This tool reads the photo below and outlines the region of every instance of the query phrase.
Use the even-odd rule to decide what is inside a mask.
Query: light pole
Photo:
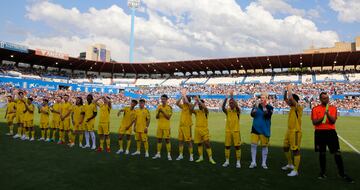
[[[140,0],[128,0],[128,5],[131,10],[131,29],[130,40],[130,44],[129,59],[130,63],[133,63],[134,61],[134,57],[133,53],[134,49],[134,23],[135,11],[140,5]]]

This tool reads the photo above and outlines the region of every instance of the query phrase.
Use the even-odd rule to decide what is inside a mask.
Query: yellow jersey
[[[85,104],[84,106],[85,118],[84,118],[85,120],[83,121],[87,122],[88,119],[92,117],[94,112],[96,113],[97,112],[97,108],[95,103],[90,103],[92,104]],[[95,121],[95,118],[94,118],[90,121],[89,122]]]
[[[191,105],[189,104],[180,104],[179,106],[182,110],[180,116],[180,127],[190,127],[192,124],[192,114],[190,108]]]
[[[35,109],[33,104],[32,104],[28,105],[28,107],[29,111],[26,111],[24,115],[24,121],[32,121],[34,118],[34,109]]]
[[[161,129],[170,129],[170,119],[168,119],[163,115],[165,114],[161,113],[159,113],[158,124],[158,128]],[[162,106],[164,105],[159,105],[157,108],[156,113],[158,113],[158,112],[161,108],[163,112],[164,112],[171,117],[172,113],[172,107],[168,105]]]
[[[16,115],[23,115],[25,110],[25,103],[23,103],[28,101],[26,100],[28,99],[24,98],[23,97],[24,102],[20,100],[20,99],[15,100],[16,104]]]
[[[84,117],[84,109],[83,105],[74,105],[72,109],[73,117],[73,121],[75,124],[79,124],[80,122]]]
[[[303,107],[298,104],[296,105],[298,106],[291,106],[288,117],[288,130],[293,131],[301,131],[302,117],[303,111]]]
[[[6,106],[7,113],[6,114],[8,115],[17,113],[16,112],[16,104],[13,100],[12,102],[8,102],[7,107]]]
[[[111,106],[110,108],[108,104],[101,104],[100,107],[100,114],[99,123],[109,123],[110,121],[110,116]]]
[[[59,103],[54,103],[52,107],[53,110],[59,112],[61,111],[61,104]],[[53,112],[52,113],[52,120],[55,121],[60,121],[60,114]]]
[[[124,112],[123,114],[123,118],[121,123],[121,127],[127,127],[132,123],[136,116],[136,111],[135,109],[131,109],[131,107],[127,107],[123,108]]]
[[[136,132],[144,132],[144,131],[147,126],[147,120],[151,119],[150,118],[150,113],[147,108],[139,109],[141,108],[137,109],[136,110]]]
[[[195,115],[196,119],[196,126],[194,127],[203,128],[207,128],[208,126],[208,113],[207,113],[203,110],[194,110]]]
[[[69,114],[66,118],[63,119],[65,120],[70,119],[70,115],[71,117],[70,112],[71,114],[72,110],[73,105],[69,102],[66,102],[62,103],[60,107],[61,107],[61,111],[60,114],[61,112],[61,117],[66,116],[64,115]]]
[[[240,114],[235,107],[234,109],[229,108],[227,109],[226,120],[226,132],[236,132],[240,131],[240,125],[239,121],[240,117]]]
[[[40,110],[41,111],[40,114],[40,123],[49,123],[49,119],[50,109],[48,105],[41,107]],[[42,113],[45,112],[47,113]]]

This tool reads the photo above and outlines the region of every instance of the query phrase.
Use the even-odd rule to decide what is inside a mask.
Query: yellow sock
[[[203,146],[201,145],[202,146],[198,146],[198,151],[199,157],[202,157],[203,155]]]
[[[240,161],[241,159],[241,149],[235,151],[236,153],[236,157],[237,161]]]
[[[32,138],[35,138],[35,131],[34,128],[31,132]]]
[[[18,127],[17,135],[18,134],[20,137],[22,133],[22,127]]]
[[[10,126],[9,124],[9,131],[12,135],[13,133],[13,129],[14,127],[12,123]]]
[[[148,141],[145,141],[144,144],[145,152],[148,152],[149,148],[149,144]]]
[[[83,140],[83,135],[84,137],[83,133],[80,133],[79,136],[79,144],[82,144]]]
[[[26,131],[26,127],[22,127],[22,134],[25,134],[26,136],[27,129]]]
[[[229,160],[230,156],[230,149],[225,149],[225,156],[226,160]]]
[[[119,140],[119,149],[122,150],[123,150],[123,140],[121,140],[123,139]]]
[[[26,130],[25,135],[26,133],[26,137],[30,137],[30,131],[28,130]]]
[[[183,155],[184,146],[183,145],[179,145],[179,154]]]
[[[293,165],[292,154],[291,156],[291,151],[287,151],[289,152],[285,152],[285,155],[288,162],[288,165]]]
[[[104,139],[102,138],[100,138],[100,148],[103,149],[104,148],[103,143],[104,145]]]
[[[126,150],[129,151],[131,144],[131,139],[130,139],[126,141],[128,142],[127,143]]]
[[[137,151],[138,152],[140,152],[141,146],[141,141],[136,141]]]
[[[157,146],[157,153],[161,153],[162,143],[159,143],[158,141]]]
[[[294,170],[297,171],[298,171],[300,163],[301,156],[299,155],[295,155],[294,158]]]
[[[50,138],[50,129],[47,129],[46,132],[46,137],[49,138]]]
[[[208,155],[209,158],[212,158],[212,152],[211,148],[207,148],[206,151]]]
[[[193,147],[189,147],[188,150],[189,148],[189,154],[192,155],[193,155]]]
[[[73,132],[69,132],[71,133],[71,143],[75,143],[75,137],[76,137],[74,133]]]
[[[56,136],[56,130],[54,129],[53,131],[52,138],[55,142]]]
[[[171,151],[171,143],[170,142],[166,144],[167,153],[169,153],[170,155]]]
[[[63,139],[63,131],[59,131],[59,141],[62,141]]]
[[[41,130],[41,138],[43,138],[44,140],[45,136],[45,131],[43,130]]]
[[[110,138],[108,137],[106,137],[106,146],[109,150],[110,148]]]

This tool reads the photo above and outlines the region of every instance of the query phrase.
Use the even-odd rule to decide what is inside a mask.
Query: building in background
[[[103,44],[96,44],[92,46],[91,46],[87,49],[86,53],[84,52],[80,53],[79,59],[85,59],[94,61],[109,62],[111,61],[111,54],[109,50],[107,50],[105,45]]]
[[[310,49],[304,50],[304,53],[325,53],[338,52],[355,51],[360,51],[360,36],[358,36],[357,38],[356,36],[355,42],[335,42],[335,43],[334,47],[321,48],[317,48],[311,47]]]

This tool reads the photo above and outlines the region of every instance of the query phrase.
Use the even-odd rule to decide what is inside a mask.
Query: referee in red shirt
[[[326,92],[322,92],[319,97],[322,104],[317,106],[312,109],[311,119],[315,129],[315,151],[319,153],[319,159],[321,172],[318,178],[320,179],[324,179],[327,177],[325,173],[326,173],[326,148],[327,146],[331,154],[334,154],[334,158],[337,166],[340,177],[346,181],[351,183],[355,182],[349,176],[344,173],[344,167],[340,149],[338,137],[335,129],[335,125],[337,118],[337,107],[329,105],[329,97]]]

